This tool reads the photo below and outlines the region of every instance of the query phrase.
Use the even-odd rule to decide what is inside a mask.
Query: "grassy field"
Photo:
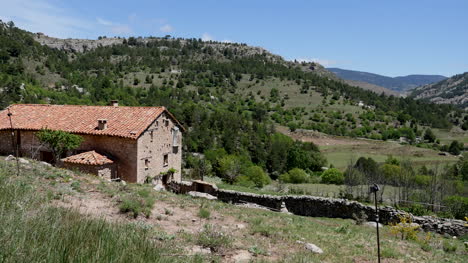
[[[468,146],[468,133],[467,131],[459,130],[451,130],[437,129],[433,129],[434,132],[437,138],[439,138],[443,144],[449,144],[454,140],[458,140],[459,142],[463,142],[465,145],[465,147]]]
[[[425,165],[431,167],[438,165],[453,164],[458,160],[458,157],[452,156],[440,156],[437,151],[408,145],[404,145],[394,142],[374,141],[366,140],[366,143],[352,145],[328,145],[320,146],[321,150],[326,157],[329,163],[339,169],[344,170],[350,163],[354,163],[359,157],[370,157],[379,162],[384,162],[390,155],[399,159],[413,162],[415,166],[420,166]]]
[[[23,166],[20,177],[14,176],[14,164],[5,162],[0,160],[0,239],[0,262],[234,262],[242,257],[251,262],[371,262],[376,261],[375,232],[373,228],[357,225],[351,220],[303,217],[237,206],[215,201],[209,201],[171,193],[153,191],[149,185],[123,185],[119,183],[108,183],[92,176],[42,166],[33,162]],[[402,240],[391,232],[389,227],[383,227],[381,240],[384,262],[464,262],[467,256],[462,240],[447,239],[434,234],[425,242],[426,235],[420,232],[418,240]],[[123,212],[122,205],[129,196],[151,200],[150,213],[146,216],[139,214],[136,218]],[[323,254],[313,254],[296,241],[311,242],[324,250]]]

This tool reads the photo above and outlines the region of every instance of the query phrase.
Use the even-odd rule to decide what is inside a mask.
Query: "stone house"
[[[112,106],[47,105],[27,104],[20,104],[12,105],[0,112],[0,154],[6,155],[14,153],[17,146],[20,155],[48,162],[52,161],[52,151],[39,142],[35,134],[42,129],[61,130],[82,136],[84,140],[80,147],[68,153],[62,161],[62,166],[69,168],[75,168],[88,172],[106,177],[119,178],[128,182],[142,183],[150,178],[164,184],[171,180],[181,181],[182,148],[182,132],[184,128],[165,107],[126,107],[120,106],[114,101]],[[172,175],[166,173],[172,168],[176,170]],[[11,124],[8,114],[11,113]]]

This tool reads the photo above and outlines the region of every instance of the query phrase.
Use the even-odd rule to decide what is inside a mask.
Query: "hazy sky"
[[[439,74],[448,76],[468,71],[468,0],[324,0],[320,1],[310,0],[204,0],[152,1],[48,0],[0,0],[0,19],[6,21],[13,20],[17,26],[33,32],[42,32],[48,35],[63,38],[96,38],[101,35],[112,36],[162,36],[168,34],[178,37],[198,38],[246,43],[250,45],[261,46],[289,60],[314,60],[328,67],[337,67],[365,71],[392,76],[414,74]]]

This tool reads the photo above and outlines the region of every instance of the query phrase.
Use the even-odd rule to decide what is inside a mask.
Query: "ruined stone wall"
[[[173,146],[173,129],[178,126],[164,113],[158,117],[138,139],[138,178],[137,182],[141,183],[144,182],[147,177],[158,177],[163,172],[167,172],[170,168],[174,168],[176,172],[173,176],[172,180],[179,182],[181,181],[182,148],[182,131],[178,130],[177,141],[177,146]],[[164,164],[164,155],[168,154],[167,165]]]
[[[318,217],[340,218],[351,219],[355,216],[363,212],[367,215],[369,221],[375,221],[375,207],[365,205],[355,201],[350,201],[343,199],[338,199],[309,196],[290,196],[292,195],[282,196],[262,195],[226,190],[217,190],[217,198],[225,202],[238,203],[246,202],[258,204],[276,210],[280,210],[283,201],[288,211],[296,215]],[[468,234],[468,228],[462,220],[447,219],[427,216],[412,216],[414,223],[418,223],[423,230],[434,232],[441,234],[448,234],[452,236],[459,236]],[[379,222],[384,224],[397,223],[400,221],[398,216],[406,213],[391,207],[388,206],[379,208]]]
[[[62,163],[60,166],[66,169],[73,170],[78,170],[82,172],[92,174],[103,178],[107,180],[115,179],[117,175],[116,171],[115,166],[114,164],[98,165],[88,165],[69,163]]]

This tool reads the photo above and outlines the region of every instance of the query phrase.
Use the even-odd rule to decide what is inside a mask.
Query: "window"
[[[169,120],[165,120],[164,122],[166,127],[170,126],[169,125]]]
[[[153,142],[154,136],[154,132],[153,130],[150,132],[151,142]]]
[[[172,130],[172,146],[174,147],[176,147],[180,146],[178,144],[178,137],[179,129],[178,127],[174,127]]]
[[[168,166],[168,154],[164,154],[163,159],[163,166]]]
[[[149,169],[149,165],[150,161],[147,159],[145,159],[145,170],[148,170]]]

